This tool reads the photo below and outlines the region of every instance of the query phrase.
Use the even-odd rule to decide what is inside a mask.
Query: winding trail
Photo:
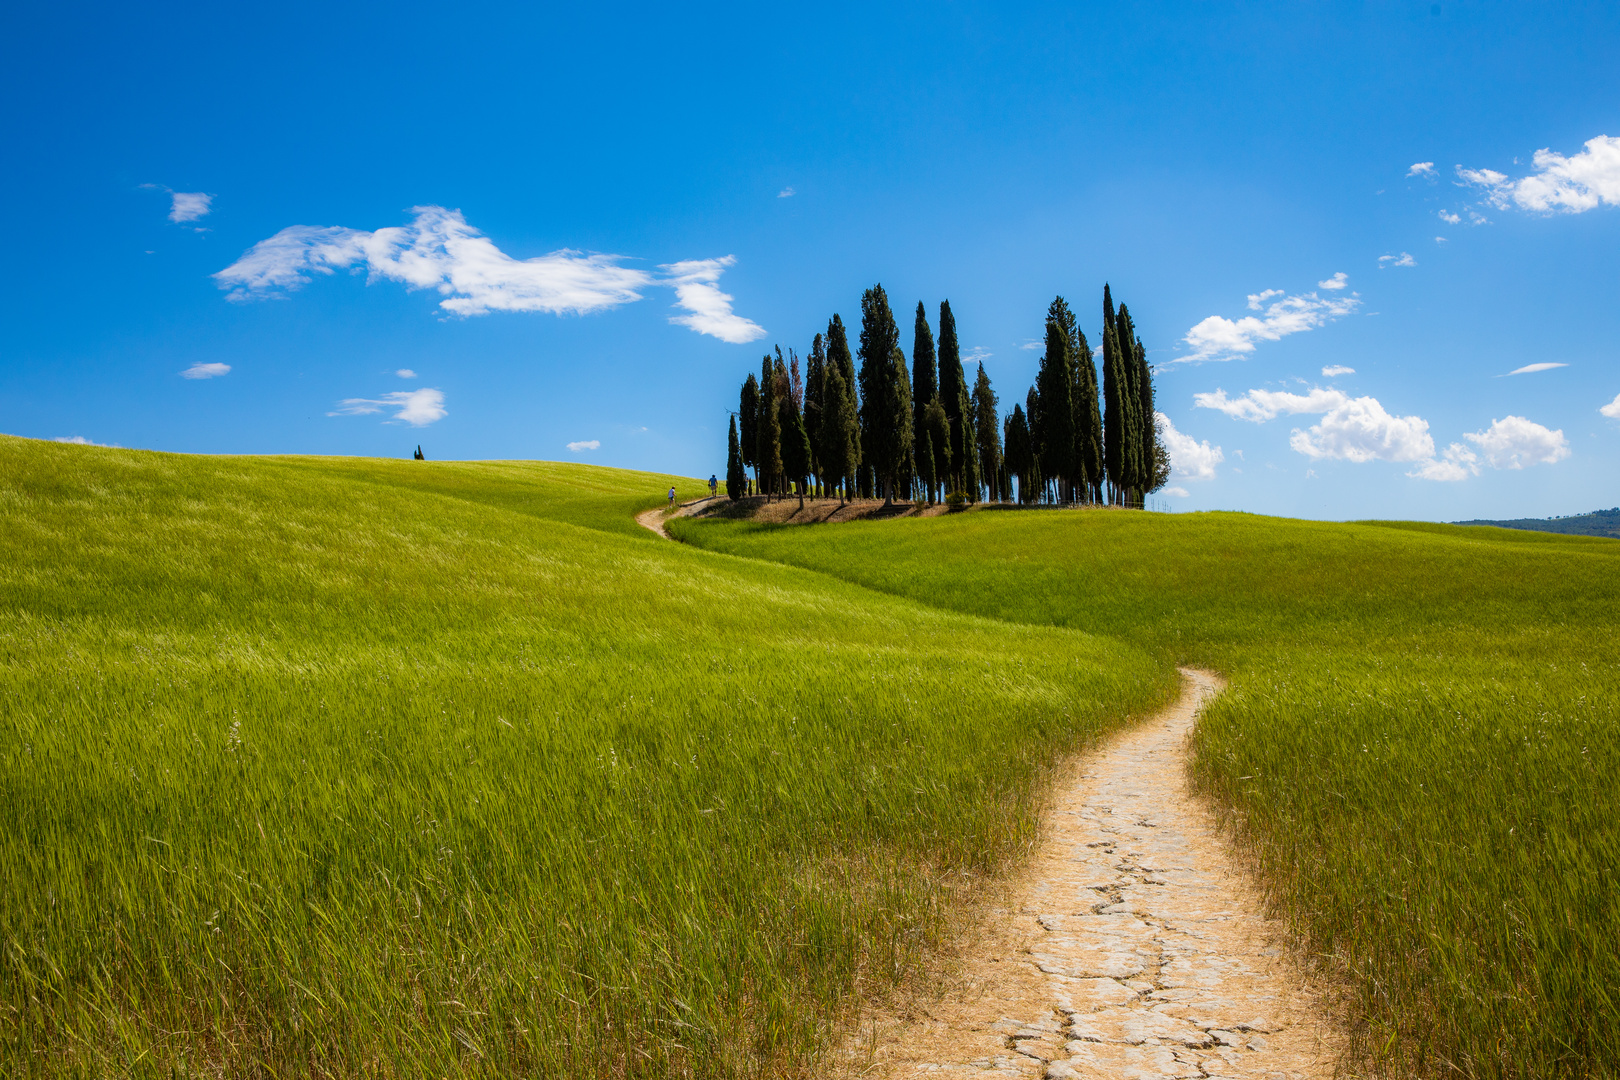
[[[1178,703],[1085,756],[1055,793],[1037,855],[1005,907],[997,909],[942,997],[910,1016],[873,1020],[845,1050],[843,1067],[866,1076],[927,1077],[1167,1078],[1172,1077],[1331,1077],[1341,1043],[1315,992],[1288,955],[1286,927],[1264,916],[1260,894],[1236,863],[1209,810],[1191,796],[1185,781],[1185,743],[1200,704],[1221,685],[1212,674],[1183,668],[1184,690]]]
[[[992,908],[938,1000],[911,1003],[908,1015],[870,1015],[831,1062],[835,1075],[938,1080],[950,1077],[1124,1080],[1218,1077],[1331,1078],[1343,1036],[1289,952],[1286,926],[1264,915],[1262,896],[1218,832],[1213,814],[1186,787],[1186,743],[1200,706],[1222,686],[1212,673],[1183,668],[1184,688],[1178,702],[1079,759],[1054,792],[1036,854],[1001,908]],[[666,538],[663,507],[638,514],[637,522]],[[681,505],[686,514],[707,499]]]
[[[637,514],[635,520],[641,525],[667,540],[673,540],[664,527],[664,522],[667,518],[667,507],[656,507]],[[716,500],[720,496],[709,496],[678,504],[673,516],[686,516],[696,509]]]

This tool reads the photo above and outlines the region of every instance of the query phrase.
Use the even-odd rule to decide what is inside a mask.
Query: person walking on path
[[[673,508],[675,500],[676,490],[672,485],[668,492],[668,498],[669,506]]]
[[[708,483],[711,499],[716,497],[718,483],[716,474],[711,474]]]

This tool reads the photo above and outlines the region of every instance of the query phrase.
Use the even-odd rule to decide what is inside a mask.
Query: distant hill
[[[1453,522],[1459,525],[1483,525],[1526,530],[1582,535],[1604,536],[1620,538],[1620,507],[1594,511],[1590,513],[1545,519],[1475,520]]]

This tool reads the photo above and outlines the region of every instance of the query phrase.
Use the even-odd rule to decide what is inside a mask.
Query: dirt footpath
[[[973,944],[941,999],[908,1005],[914,1015],[869,1019],[833,1065],[838,1074],[901,1078],[988,1077],[1113,1078],[1330,1076],[1341,1043],[1314,990],[1290,959],[1283,925],[1262,916],[1260,895],[1238,867],[1207,809],[1189,796],[1184,775],[1185,742],[1200,703],[1219,686],[1210,674],[1184,670],[1185,690],[1177,704],[1086,756],[1054,795],[1041,846],[1031,869]]]

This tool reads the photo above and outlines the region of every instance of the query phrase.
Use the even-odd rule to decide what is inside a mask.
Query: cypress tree
[[[1016,404],[1006,421],[1004,444],[1005,448],[1004,464],[1007,472],[1019,478],[1019,502],[1028,502],[1028,478],[1031,465],[1031,438],[1025,413],[1021,406]]]
[[[933,434],[928,425],[928,414],[929,410],[926,406],[923,411],[924,415],[919,421],[915,436],[916,467],[924,499],[929,506],[933,505],[936,480],[937,476]],[[938,404],[936,399],[930,404]]]
[[[766,354],[762,365],[756,433],[758,442],[756,453],[757,473],[761,493],[771,495],[777,491],[782,470],[781,447],[781,428],[777,398],[778,386],[771,355]]]
[[[1030,493],[1029,502],[1039,502],[1043,500],[1044,481],[1041,458],[1040,425],[1040,401],[1036,388],[1032,385],[1026,395],[1025,406],[1026,423],[1029,429],[1030,445],[1029,471]]]
[[[903,469],[909,476],[910,466],[911,407],[908,393],[902,395],[902,379],[906,384],[904,359],[898,344],[898,330],[885,292],[880,284],[864,291],[862,302],[862,323],[859,349],[860,367],[858,373],[863,460],[872,466],[874,479],[883,484],[886,503],[892,502]]]
[[[1151,367],[1146,360],[1145,349],[1139,337],[1134,337],[1133,353],[1136,367],[1136,407],[1138,491],[1143,496],[1163,486],[1155,480],[1156,465],[1159,454],[1158,429]]]
[[[944,482],[958,491],[963,485],[959,474],[965,457],[962,439],[963,417],[963,403],[967,394],[954,315],[948,300],[940,304],[938,361],[939,367],[938,386],[940,399],[951,425],[951,450],[953,466],[958,472]]]
[[[774,372],[777,388],[777,398],[783,468],[784,492],[787,481],[792,481],[798,493],[802,509],[805,484],[811,470],[812,454],[800,407],[804,389],[797,378],[798,368],[796,355],[789,351],[789,363],[784,365],[781,350],[777,346]]]
[[[1132,464],[1128,447],[1132,408],[1127,346],[1122,343],[1109,289],[1105,283],[1104,307],[1105,314],[1103,377],[1104,411],[1104,455],[1105,475],[1112,490],[1111,501],[1118,503],[1124,500]]]
[[[826,354],[823,335],[816,334],[806,364],[804,415],[804,423],[811,450],[811,462],[810,473],[824,486],[827,482],[820,464],[820,430],[824,391]]]
[[[841,364],[829,363],[826,368],[823,390],[823,419],[821,429],[821,462],[826,481],[839,489],[841,505],[852,492],[855,473],[859,464],[859,432],[854,396],[842,373]]]
[[[726,490],[728,498],[733,501],[739,500],[746,489],[746,477],[739,444],[737,418],[733,415],[730,419],[728,445],[728,458],[726,474]]]
[[[896,444],[893,478],[893,488],[898,497],[911,499],[915,468],[912,418],[914,412],[910,378],[904,353],[896,344],[892,349],[890,382],[892,397],[888,412],[894,419],[893,437]]]
[[[962,433],[964,460],[959,471],[962,478],[962,490],[971,503],[980,501],[982,482],[976,436],[973,423],[973,416],[970,405],[963,413]]]
[[[981,361],[978,365],[972,400],[975,419],[975,440],[977,445],[980,476],[987,487],[991,489],[993,497],[999,501],[1001,497],[1000,483],[1002,450],[1000,435],[1000,426],[996,410],[998,401]]]
[[[1116,340],[1120,349],[1123,379],[1121,394],[1122,430],[1121,460],[1125,502],[1129,505],[1137,505],[1151,470],[1151,440],[1145,437],[1144,423],[1151,426],[1151,416],[1144,417],[1141,411],[1142,379],[1146,369],[1145,352],[1137,336],[1126,305],[1121,302],[1116,315]]]
[[[1102,425],[1096,368],[1090,345],[1071,311],[1068,324],[1070,348],[1074,372],[1074,411],[1075,455],[1074,462],[1077,500],[1099,501],[1103,470]]]
[[[756,482],[758,479],[756,454],[758,442],[757,425],[759,405],[759,385],[755,376],[750,372],[741,389],[739,412],[740,424],[740,454],[744,466],[756,468]]]
[[[1070,332],[1074,319],[1064,299],[1058,295],[1049,307],[1046,323],[1045,351],[1041,361],[1036,384],[1040,400],[1038,439],[1043,473],[1060,484],[1059,498],[1068,502],[1076,473],[1073,392],[1073,365],[1070,353]]]
[[[912,356],[911,383],[913,406],[913,418],[914,442],[917,448],[919,471],[921,476],[922,442],[921,436],[925,428],[924,416],[930,404],[938,397],[938,378],[933,334],[929,326],[924,305],[920,300],[917,305],[914,322],[914,344]],[[928,497],[932,501],[932,490]]]

